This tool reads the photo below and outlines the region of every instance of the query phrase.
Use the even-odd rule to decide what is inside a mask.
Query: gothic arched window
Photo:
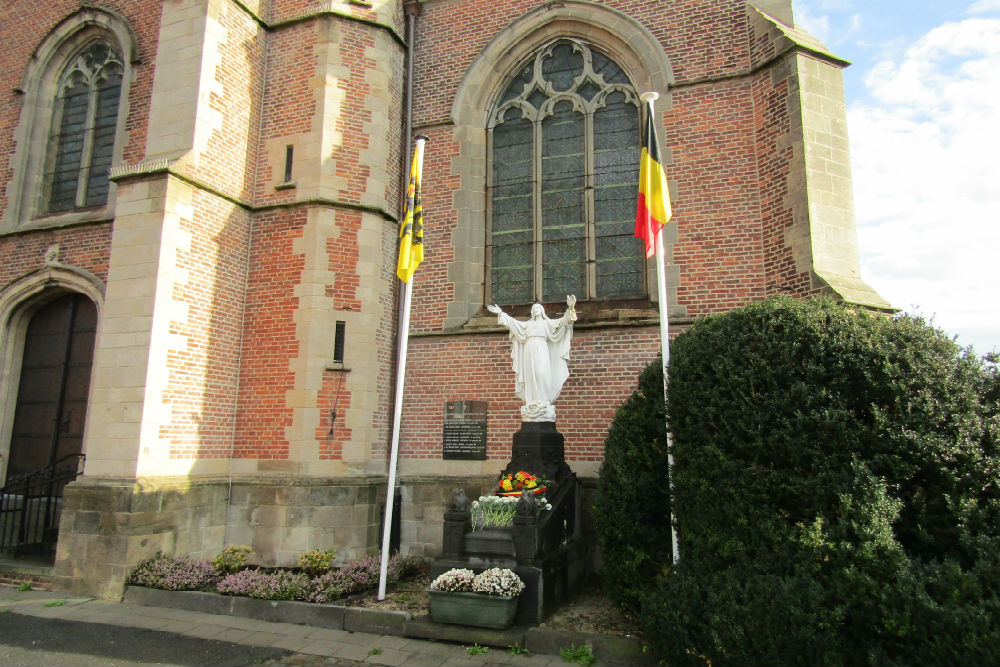
[[[613,60],[593,47],[576,40],[560,39],[539,50],[514,76],[492,110],[488,124],[490,139],[488,261],[488,302],[510,304],[563,300],[567,294],[575,294],[582,300],[635,298],[645,296],[645,264],[642,243],[633,237],[638,173],[639,143],[639,109],[637,95],[627,75]]]
[[[105,205],[109,189],[108,172],[113,156],[124,67],[121,55],[107,43],[98,41],[88,45],[69,61],[59,78],[48,145],[49,150],[44,177],[42,211],[53,213],[88,207]]]

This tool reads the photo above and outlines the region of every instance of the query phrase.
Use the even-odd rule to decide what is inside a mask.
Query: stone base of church
[[[231,492],[228,479],[155,478],[142,480],[81,478],[67,487],[64,497],[53,582],[54,589],[109,599],[121,599],[125,579],[138,561],[160,552],[194,558],[212,558],[228,545],[248,544],[256,551],[253,562],[266,566],[296,566],[300,554],[311,549],[337,548],[339,560],[349,560],[379,551],[386,484],[384,477],[298,480],[233,480]],[[401,477],[401,503],[397,510],[401,519],[400,551],[406,554],[430,559],[441,552],[445,509],[454,488],[463,488],[470,499],[492,492],[501,471],[494,475],[465,476],[421,475]],[[594,544],[591,513],[596,479],[582,478],[582,530],[586,543]],[[589,549],[582,567],[591,572],[597,566],[595,549]]]
[[[253,563],[265,566],[297,566],[299,555],[311,549],[337,548],[339,561],[358,558],[378,551],[386,484],[383,477],[331,479],[271,479],[249,480],[164,478],[138,480],[95,479],[83,477],[65,489],[53,580],[53,588],[109,599],[121,599],[125,578],[138,561],[160,552],[199,559],[215,557],[225,546],[245,544],[254,548]]]

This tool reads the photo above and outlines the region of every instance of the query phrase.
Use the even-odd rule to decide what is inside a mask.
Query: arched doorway
[[[93,301],[83,294],[71,293],[58,297],[37,309],[27,325],[16,405],[11,436],[7,474],[8,479],[50,466],[71,456],[81,454],[97,323],[97,309]]]

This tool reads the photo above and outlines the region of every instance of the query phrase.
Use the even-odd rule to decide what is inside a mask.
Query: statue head
[[[531,318],[535,319],[543,317],[545,315],[543,306],[539,303],[535,303],[531,309]]]

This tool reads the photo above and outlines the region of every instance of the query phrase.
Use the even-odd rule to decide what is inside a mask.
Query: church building
[[[672,334],[704,316],[779,294],[826,296],[880,311],[891,307],[860,279],[840,58],[796,26],[790,0],[605,0],[4,0],[0,7],[0,479],[8,497],[19,479],[71,470],[60,496],[31,501],[59,516],[51,530],[27,530],[5,504],[0,520],[0,549],[18,551],[32,533],[49,533],[56,588],[117,599],[132,565],[156,552],[206,558],[231,545],[248,544],[262,565],[296,565],[301,552],[336,547],[342,560],[378,551],[388,476],[400,319],[396,256],[413,135],[427,136],[423,166],[424,260],[413,277],[398,467],[398,544],[402,552],[431,558],[441,550],[442,513],[455,487],[477,494],[492,488],[511,455],[511,437],[521,423],[507,333],[487,307],[495,304],[522,320],[537,301],[555,318],[575,295],[577,312],[565,385],[554,409],[568,464],[593,489],[610,421],[660,346],[655,263],[633,235],[645,91],[660,94],[653,111],[674,214],[664,231],[668,307]]]

